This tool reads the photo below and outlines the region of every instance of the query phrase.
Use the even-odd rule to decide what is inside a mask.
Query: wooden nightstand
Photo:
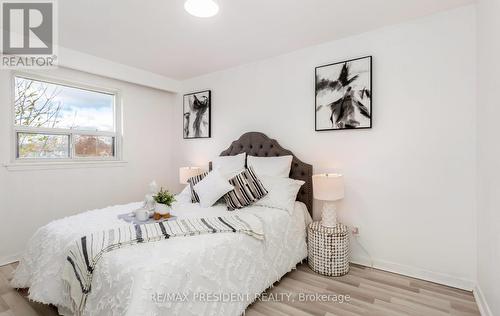
[[[339,223],[334,227],[323,227],[320,222],[313,222],[308,227],[308,266],[314,271],[320,274],[330,276],[339,276],[347,274],[349,271],[350,248],[349,241],[349,234],[348,227]]]

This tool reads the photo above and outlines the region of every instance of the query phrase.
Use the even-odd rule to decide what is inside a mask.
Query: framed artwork
[[[322,131],[352,129],[366,129],[372,127],[372,56],[368,56],[332,64],[316,67],[315,72],[315,131]]]
[[[211,138],[211,93],[210,89],[205,91],[196,92],[184,95],[183,100],[183,135],[184,139],[205,138]]]

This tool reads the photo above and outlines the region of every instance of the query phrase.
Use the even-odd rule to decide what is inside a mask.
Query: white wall
[[[475,223],[475,124],[475,77],[476,71],[475,40],[475,10],[472,5],[414,21],[305,49],[274,58],[199,77],[184,82],[184,92],[190,92],[202,89],[211,89],[213,94],[212,121],[212,139],[180,141],[175,160],[176,167],[187,165],[207,165],[208,161],[246,131],[261,131],[274,138],[304,161],[313,164],[315,172],[342,170],[346,180],[346,195],[341,205],[340,216],[344,222],[360,227],[361,240],[379,267],[470,289],[475,277],[476,236]],[[373,55],[374,100],[373,105],[374,128],[370,130],[323,132],[314,132],[314,66],[365,55]],[[182,98],[178,96],[174,125],[175,139],[182,139]],[[356,246],[353,255],[355,261],[367,262],[366,255]],[[320,206],[316,205],[316,218]]]
[[[500,81],[500,38],[498,32],[500,28],[500,0],[480,0],[477,5],[478,17],[478,80],[477,84],[478,100],[478,115],[477,119],[478,133],[478,252],[478,285],[491,310],[489,315],[500,315],[500,273],[499,269],[500,255],[500,214],[499,210],[500,200],[500,153],[498,119],[500,115],[499,91]]]
[[[0,264],[15,257],[24,247],[28,239],[36,229],[54,219],[74,214],[81,211],[134,201],[142,200],[147,191],[148,183],[153,179],[164,185],[177,182],[177,175],[171,172],[171,160],[172,144],[169,138],[174,98],[172,94],[165,92],[67,69],[48,70],[48,75],[100,87],[118,89],[122,90],[124,138],[124,159],[128,162],[120,167],[27,171],[9,171],[0,165]],[[10,158],[10,87],[11,73],[3,69],[0,73],[0,164],[8,163]]]

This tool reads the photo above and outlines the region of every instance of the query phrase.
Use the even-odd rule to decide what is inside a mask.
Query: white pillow
[[[186,185],[182,191],[176,196],[176,202],[182,204],[186,204],[191,203],[192,199],[191,196],[191,192],[190,185]]]
[[[216,157],[212,162],[212,170],[218,170],[228,179],[232,178],[240,173],[245,170],[246,153],[242,153],[234,156],[224,156]]]
[[[291,214],[293,211],[297,195],[301,187],[305,183],[304,181],[280,177],[260,176],[259,178],[269,193],[261,199],[254,203],[254,205],[269,207],[285,210]]]
[[[205,208],[210,207],[216,203],[219,199],[234,188],[222,174],[217,170],[213,170],[193,187],[198,196],[200,201],[200,205]]]
[[[270,157],[262,157],[248,156],[247,163],[248,167],[252,167],[255,172],[258,176],[272,176],[285,178],[289,177],[293,156],[289,155],[288,156]]]

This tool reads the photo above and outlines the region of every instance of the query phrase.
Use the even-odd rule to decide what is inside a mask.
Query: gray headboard
[[[312,165],[304,163],[295,156],[292,152],[281,147],[277,141],[268,137],[264,134],[259,132],[249,132],[244,134],[237,140],[232,143],[229,148],[220,153],[220,156],[231,156],[246,152],[248,155],[262,157],[266,157],[292,155],[293,157],[290,174],[290,178],[305,181],[305,183],[301,188],[297,196],[297,201],[303,202],[307,207],[312,216],[313,204]]]

